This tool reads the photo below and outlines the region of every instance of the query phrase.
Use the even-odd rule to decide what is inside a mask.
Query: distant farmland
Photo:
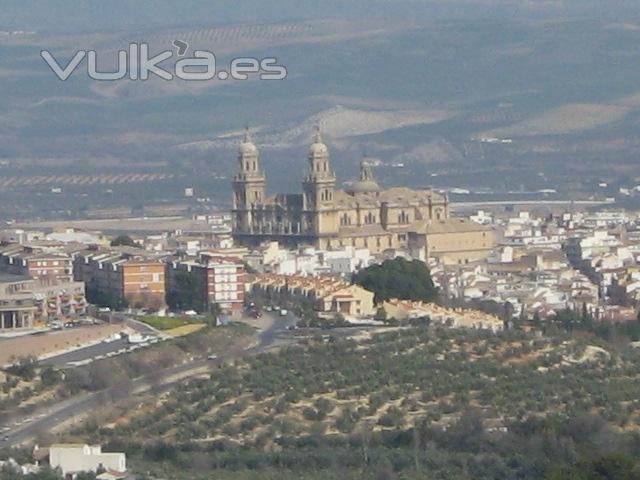
[[[0,179],[0,188],[6,188],[45,185],[89,185],[100,184],[109,185],[137,183],[159,181],[174,178],[174,174],[154,173],[132,173],[128,174],[112,174],[90,175],[58,175],[36,176],[11,176]]]

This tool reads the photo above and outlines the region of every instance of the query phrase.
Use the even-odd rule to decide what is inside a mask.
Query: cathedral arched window
[[[375,217],[370,211],[365,217],[365,223],[367,224],[371,224],[375,223]]]

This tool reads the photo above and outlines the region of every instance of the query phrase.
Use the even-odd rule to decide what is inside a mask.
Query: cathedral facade
[[[361,164],[360,179],[345,190],[336,189],[336,175],[331,167],[329,151],[322,139],[320,132],[316,131],[308,155],[308,169],[302,180],[301,193],[266,196],[266,177],[260,166],[259,151],[247,132],[240,146],[238,158],[239,171],[233,178],[233,228],[235,241],[245,246],[255,246],[266,240],[275,240],[287,246],[307,244],[326,249],[350,246],[369,249],[373,253],[380,253],[386,249],[407,247],[411,235],[423,232],[432,221],[445,221],[449,216],[449,205],[447,197],[428,190],[415,190],[407,188],[382,189],[375,180],[370,167],[364,160]]]

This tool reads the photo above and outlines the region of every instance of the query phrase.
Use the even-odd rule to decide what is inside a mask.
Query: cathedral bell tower
[[[249,130],[247,127],[244,138],[239,147],[238,159],[239,171],[233,178],[232,186],[233,190],[233,205],[234,231],[238,233],[252,233],[255,226],[255,209],[264,202],[266,179],[264,172],[260,169],[258,149],[251,139]]]
[[[338,233],[337,215],[335,209],[335,187],[336,179],[335,174],[330,165],[328,148],[323,142],[318,126],[316,130],[308,155],[309,169],[303,181],[303,195],[304,229],[308,235],[320,236]]]

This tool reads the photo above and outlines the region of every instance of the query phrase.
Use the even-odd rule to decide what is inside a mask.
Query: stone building
[[[482,261],[488,257],[496,246],[498,236],[496,231],[491,227],[460,218],[451,218],[416,224],[413,231],[409,233],[409,250],[413,257],[425,261],[429,259],[436,259],[444,265],[454,265],[467,264]]]
[[[328,148],[317,130],[308,154],[308,169],[302,181],[302,193],[266,195],[266,176],[260,166],[259,151],[247,132],[240,146],[238,158],[239,170],[232,181],[233,193],[234,240],[242,245],[255,246],[266,240],[275,240],[286,246],[307,244],[324,249],[344,247],[368,248],[372,253],[380,253],[387,249],[407,247],[409,234],[422,229],[425,222],[445,220],[449,217],[449,205],[447,197],[429,190],[416,190],[402,187],[386,189],[381,188],[374,178],[370,166],[364,161],[361,165],[360,179],[345,190],[336,189],[336,176],[331,166]]]

